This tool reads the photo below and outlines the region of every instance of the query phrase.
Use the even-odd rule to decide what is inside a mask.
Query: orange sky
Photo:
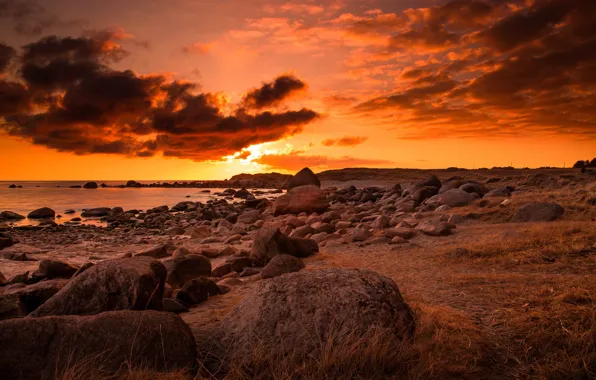
[[[294,171],[309,165],[316,171],[352,166],[440,168],[452,166],[472,168],[513,165],[517,167],[570,166],[577,160],[596,156],[596,4],[591,0],[539,0],[494,2],[486,0],[416,1],[285,0],[175,1],[102,1],[48,0],[41,3],[0,0],[7,10],[0,19],[0,180],[67,179],[223,179],[242,172]]]

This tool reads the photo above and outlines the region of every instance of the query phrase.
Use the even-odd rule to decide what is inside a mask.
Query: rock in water
[[[29,213],[28,216],[29,219],[36,219],[53,218],[56,216],[55,211],[50,208],[45,207],[43,208],[37,209]]]
[[[300,258],[310,256],[319,251],[318,245],[313,239],[291,238],[281,232],[278,228],[268,227],[259,230],[254,239],[250,254],[250,258],[258,265],[266,265],[274,257],[279,254],[285,254]]]
[[[26,218],[24,216],[14,212],[8,211],[4,211],[0,213],[0,219],[9,220],[21,220]]]
[[[305,266],[302,260],[293,256],[281,254],[272,258],[270,262],[266,265],[261,273],[262,278],[265,279],[281,276],[282,274],[296,272],[304,268]]]
[[[176,314],[153,311],[112,311],[93,316],[58,316],[42,318],[22,318],[0,322],[0,347],[10,348],[6,353],[0,356],[0,371],[2,379],[11,380],[28,380],[49,379],[73,366],[73,364],[91,360],[90,365],[102,368],[113,375],[122,368],[143,367],[159,371],[173,371],[186,369],[193,371],[196,359],[196,347],[194,338],[188,326]]]
[[[94,208],[83,211],[81,214],[82,217],[100,217],[107,216],[111,213],[111,208],[106,207],[103,207],[99,208]]]
[[[98,184],[95,182],[88,182],[84,184],[83,188],[86,189],[96,189],[98,188]]]
[[[164,261],[163,263],[167,271],[167,275],[166,282],[175,289],[183,287],[186,282],[201,276],[211,276],[211,263],[209,259],[200,255],[189,254],[189,255],[180,256]]]
[[[536,202],[527,204],[518,209],[515,215],[512,217],[511,222],[543,222],[554,221],[564,214],[564,209],[560,205],[553,203],[542,203]]]
[[[402,297],[397,286],[393,280],[371,271],[354,269],[325,269],[313,271],[304,271],[288,274],[263,282],[221,322],[209,342],[199,342],[200,351],[211,348],[227,350],[226,357],[232,360],[248,357],[256,345],[270,353],[304,355],[314,351],[321,342],[336,341],[340,342],[348,338],[364,338],[374,329],[380,329],[397,341],[411,337],[414,331],[414,314]]]
[[[304,212],[309,213],[316,212],[320,213],[324,211],[330,206],[326,196],[325,192],[315,185],[307,185],[293,188],[287,193],[277,198],[275,201],[273,210],[275,215],[288,214],[298,214]]]
[[[55,315],[87,315],[116,310],[143,310],[148,309],[161,310],[164,287],[167,272],[163,264],[150,258],[144,257],[129,258],[103,261],[88,269],[73,279],[63,288],[35,311],[30,315],[36,317]]]
[[[304,186],[309,185],[313,185],[319,187],[321,186],[320,181],[311,169],[307,168],[304,168],[296,174],[292,178],[287,185],[287,189],[290,190],[296,187]]]

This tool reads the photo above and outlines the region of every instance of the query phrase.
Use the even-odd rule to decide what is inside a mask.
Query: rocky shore
[[[404,346],[413,338],[418,325],[412,308],[400,293],[399,282],[373,271],[356,268],[338,268],[330,264],[342,251],[383,250],[399,256],[422,247],[436,247],[450,237],[474,223],[501,223],[519,225],[567,220],[594,221],[596,200],[593,177],[569,172],[555,176],[541,174],[473,180],[459,176],[439,177],[425,173],[424,177],[387,186],[366,186],[321,187],[321,180],[307,167],[291,178],[278,178],[288,190],[274,199],[258,198],[247,188],[221,191],[219,198],[205,203],[187,201],[145,210],[124,210],[118,207],[84,210],[82,217],[102,218],[106,226],[81,225],[76,221],[59,225],[53,221],[58,212],[48,208],[34,210],[26,217],[42,221],[37,226],[13,228],[5,224],[0,235],[0,345],[11,352],[0,357],[0,371],[6,379],[37,379],[51,374],[56,368],[63,369],[73,358],[65,347],[81,348],[76,359],[101,356],[107,346],[116,348],[103,362],[106,372],[115,373],[127,360],[160,371],[184,370],[190,374],[205,371],[216,377],[224,377],[232,362],[248,357],[255,345],[267,351],[302,357],[314,350],[311,334],[324,341],[335,335],[362,338],[376,328]],[[0,216],[5,222],[25,217],[6,210]],[[586,256],[596,252],[596,246],[586,248]],[[223,303],[221,315],[213,303]],[[537,197],[547,190],[555,196]],[[460,256],[470,253],[458,247]]]

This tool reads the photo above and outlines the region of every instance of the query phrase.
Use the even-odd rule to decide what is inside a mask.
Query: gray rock
[[[162,297],[167,273],[165,267],[159,262],[147,257],[130,258],[102,261],[71,280],[68,284],[30,315],[37,317],[56,315],[84,315],[97,314],[105,311],[120,310],[143,310],[147,309],[162,310]]]
[[[547,222],[556,220],[564,214],[564,209],[559,205],[555,203],[544,203],[536,202],[527,204],[519,208],[511,220],[511,222]]]
[[[413,335],[415,321],[413,312],[403,299],[396,284],[390,279],[371,271],[351,269],[326,269],[314,271],[302,271],[283,275],[261,283],[221,323],[213,333],[212,338],[200,343],[200,351],[214,350],[217,357],[220,348],[228,359],[246,358],[258,345],[270,353],[305,355],[316,349],[320,342],[328,342],[330,338],[340,342],[349,337],[357,339],[366,337],[373,331],[384,331],[389,339],[400,341]]]
[[[196,358],[196,346],[193,335],[188,326],[176,314],[151,311],[115,311],[92,316],[65,316],[41,318],[22,318],[0,322],[0,347],[10,347],[10,351],[0,357],[0,372],[5,380],[28,380],[49,379],[67,369],[72,368],[72,364],[93,358],[101,368],[113,375],[122,368],[128,368],[129,363],[133,368],[141,366],[158,371],[194,370]]]
[[[211,275],[211,263],[209,259],[200,255],[189,254],[163,261],[163,264],[167,271],[166,283],[172,286],[173,289],[182,288],[186,282],[198,277]]]
[[[326,196],[325,192],[315,185],[293,187],[289,192],[277,198],[274,203],[273,208],[274,215],[291,214],[299,214],[303,212],[310,213],[315,212],[319,213],[324,211],[330,206]]]
[[[304,268],[305,266],[302,260],[293,256],[281,254],[272,258],[270,262],[266,265],[261,273],[261,278],[266,279],[280,276],[286,273],[296,272]]]

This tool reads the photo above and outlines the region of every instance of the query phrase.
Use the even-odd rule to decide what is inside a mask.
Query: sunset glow
[[[307,165],[316,170],[355,167],[473,168],[514,165],[518,167],[565,166],[594,155],[596,131],[596,45],[594,19],[596,5],[590,0],[543,0],[494,2],[485,0],[315,1],[306,0],[212,1],[148,2],[87,1],[51,0],[40,2],[3,0],[0,16],[0,162],[4,164],[0,179],[223,179],[242,172],[292,172]]]

